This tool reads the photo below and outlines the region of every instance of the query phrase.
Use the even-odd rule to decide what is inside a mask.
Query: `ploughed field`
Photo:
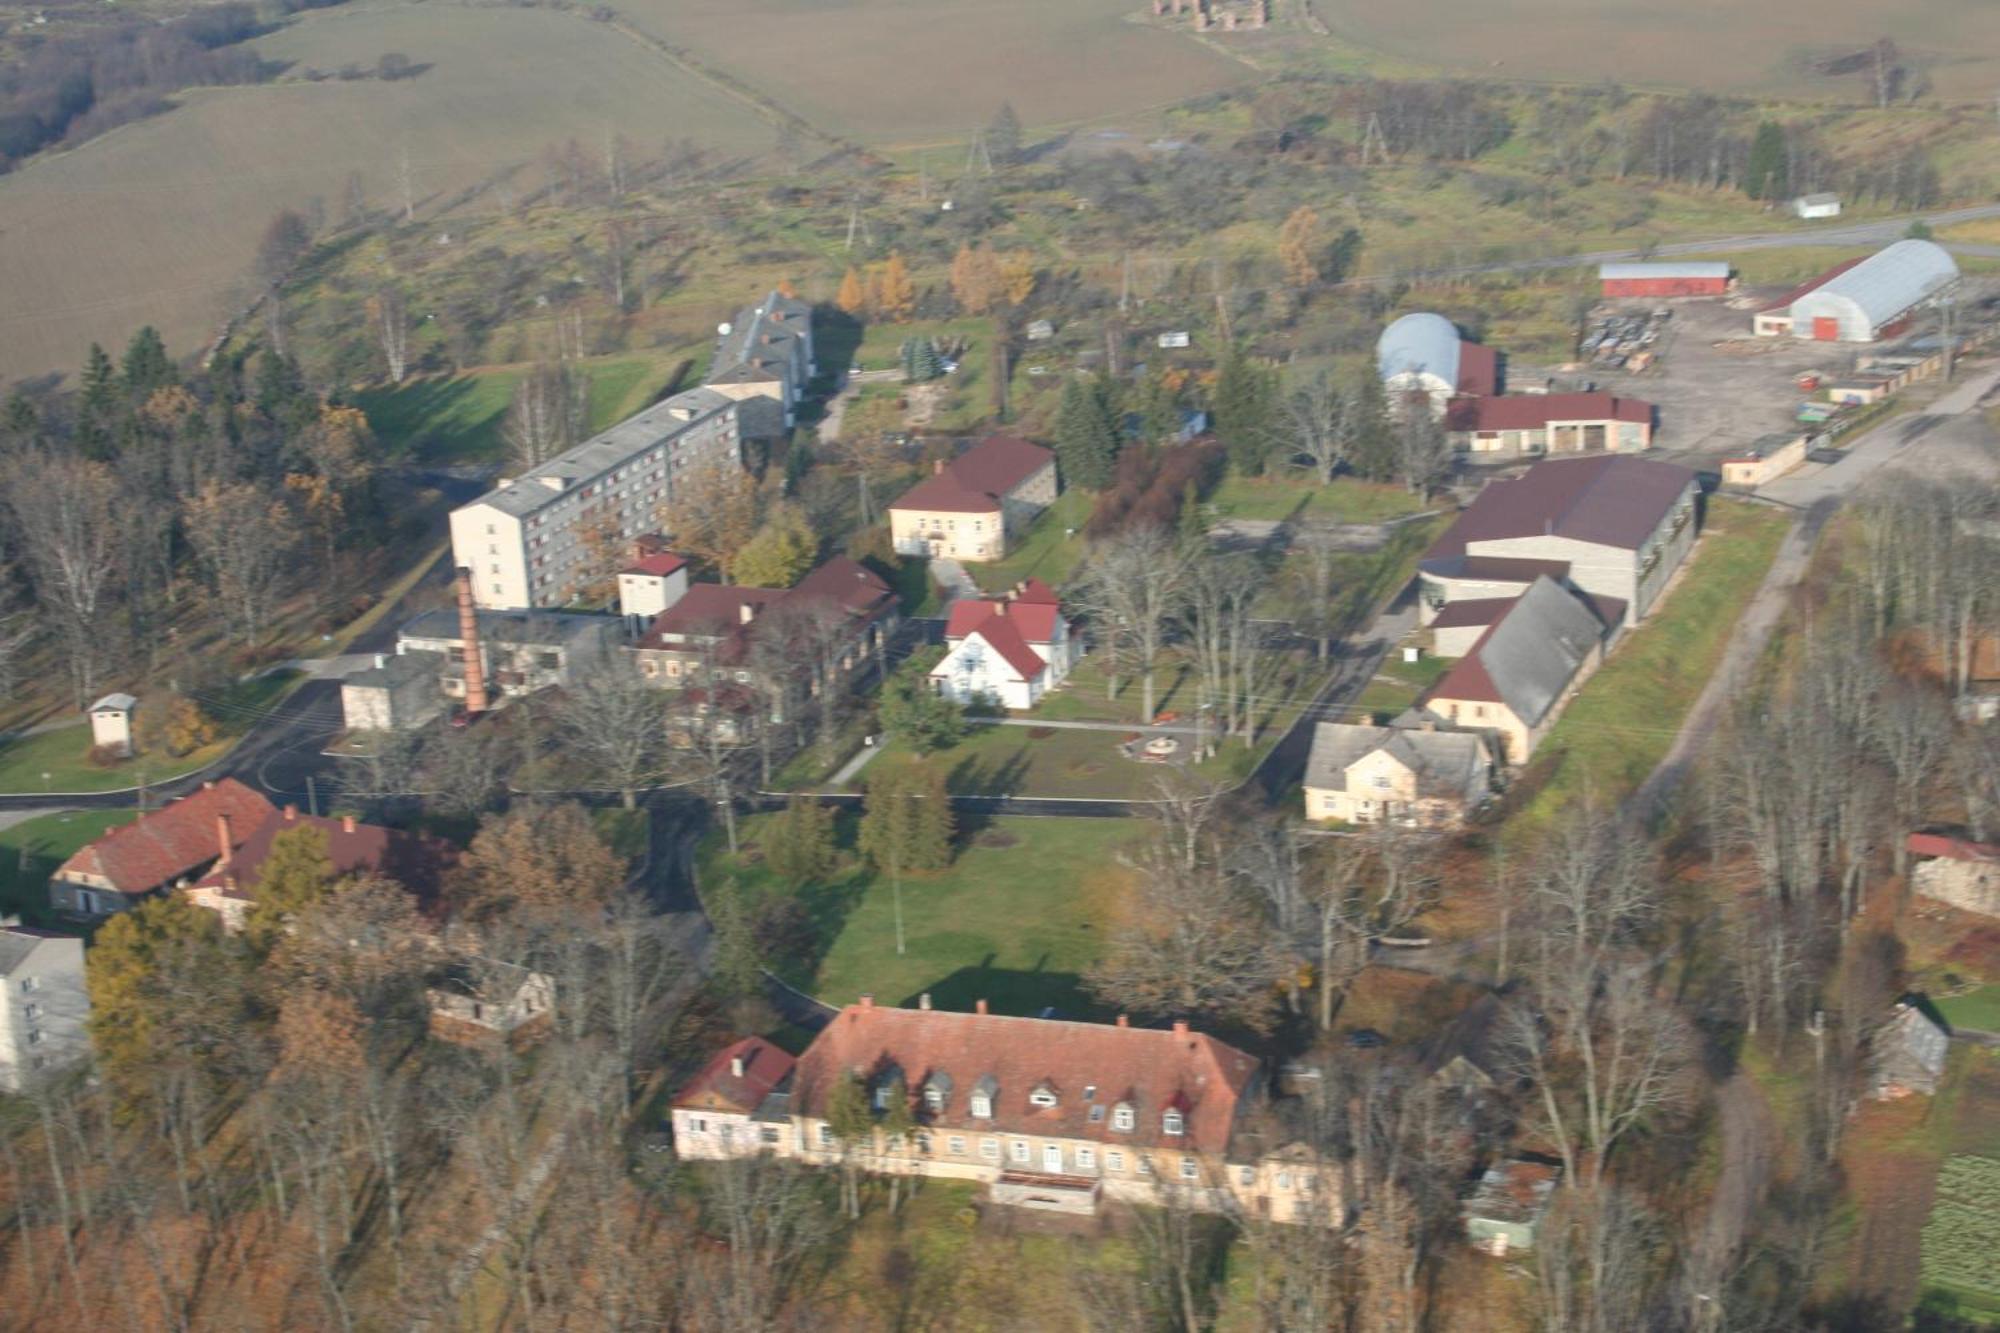
[[[1667,5],[1651,0],[1511,0],[1481,5],[1459,0],[1314,0],[1315,11],[1340,40],[1423,66],[1438,66],[1499,77],[1587,82],[1613,80],[1637,87],[1672,86],[1749,95],[1802,95],[1858,101],[1872,96],[1866,71],[1829,76],[1812,72],[1814,62],[1867,47],[1887,35],[1946,99],[1988,101],[2000,75],[2000,8],[1981,0],[1696,0]]]
[[[573,138],[595,150],[609,129],[651,154],[669,137],[691,137],[724,151],[754,156],[771,146],[771,125],[606,25],[557,11],[428,5],[334,10],[312,16],[251,43],[266,60],[291,62],[288,79],[312,67],[331,73],[352,62],[370,70],[384,53],[400,52],[425,69],[410,79],[302,82],[187,91],[174,111],[124,127],[64,155],[35,160],[0,183],[0,381],[75,367],[92,339],[117,348],[143,323],[158,325],[176,354],[203,345],[247,294],[258,238],[276,211],[322,199],[329,219],[340,218],[350,177],[357,176],[369,208],[399,207],[401,160],[406,148],[419,209],[438,206],[510,167],[527,164],[512,186],[520,194],[541,184],[543,151]]]

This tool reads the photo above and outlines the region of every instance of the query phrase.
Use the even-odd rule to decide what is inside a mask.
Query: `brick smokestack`
[[[218,868],[227,869],[231,863],[234,843],[231,817],[226,813],[219,813],[216,817],[216,829],[219,852],[217,863]]]
[[[468,716],[485,712],[489,704],[484,677],[470,567],[460,566],[457,571],[457,588],[465,686],[465,708]]]

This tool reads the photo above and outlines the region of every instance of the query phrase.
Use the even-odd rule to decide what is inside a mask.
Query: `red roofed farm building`
[[[836,1015],[789,1071],[779,1059],[744,1041],[721,1052],[675,1100],[676,1139],[695,1118],[717,1117],[694,1155],[745,1155],[765,1151],[825,1166],[853,1158],[871,1172],[986,1181],[994,1202],[1064,1212],[1093,1213],[1103,1198],[1156,1202],[1162,1186],[1183,1188],[1192,1205],[1285,1221],[1323,1220],[1340,1216],[1335,1170],[1285,1140],[1265,1102],[1256,1059],[1181,1022],[1159,1029],[992,1015],[932,1010],[925,996],[917,1009],[883,1008],[865,996]],[[827,1119],[834,1096],[850,1080],[878,1117],[901,1103],[916,1128],[898,1140],[878,1132],[869,1143],[843,1143]],[[783,1075],[751,1110],[752,1099],[772,1074]]]
[[[1600,265],[1601,294],[1607,299],[1628,298],[1677,298],[1727,295],[1732,279],[1732,269],[1728,263],[1711,261],[1656,261],[1652,262],[1608,262]]]
[[[146,897],[189,884],[277,811],[266,798],[234,779],[224,777],[154,812],[143,812],[135,822],[114,828],[77,851],[57,869],[48,886],[54,911],[72,917],[100,918],[133,908]]]
[[[889,507],[893,545],[899,554],[977,562],[999,560],[1005,556],[1008,542],[1056,499],[1058,484],[1055,456],[1051,450],[1013,437],[989,436],[949,463],[940,461],[934,474],[916,485]]]
[[[1481,455],[1499,455],[1506,458],[1589,452],[1636,453],[1650,448],[1656,410],[1651,403],[1602,392],[1454,398],[1446,409],[1445,426],[1456,448],[1482,462]]]
[[[1066,678],[1075,659],[1078,640],[1063,615],[1057,595],[1040,579],[1031,579],[1000,599],[961,599],[952,604],[945,636],[948,653],[929,674],[933,688],[941,695],[961,704],[984,700],[1012,710],[1028,710]]]
[[[220,857],[209,872],[185,890],[191,902],[220,914],[228,931],[239,931],[256,899],[256,888],[276,837],[303,828],[315,829],[325,838],[328,859],[336,876],[374,875],[396,883],[427,908],[437,906],[443,873],[456,861],[457,850],[443,840],[427,835],[358,822],[352,815],[334,818],[301,815],[295,805],[275,811]]]

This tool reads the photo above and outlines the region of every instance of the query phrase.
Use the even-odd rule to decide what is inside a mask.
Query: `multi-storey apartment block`
[[[90,1007],[84,979],[83,943],[80,938],[24,927],[11,918],[0,918],[0,1090],[18,1093],[40,1076],[83,1056],[89,1047],[86,1025]]]

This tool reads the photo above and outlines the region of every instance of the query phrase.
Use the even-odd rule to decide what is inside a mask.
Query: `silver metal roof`
[[[698,388],[679,393],[629,418],[487,493],[477,501],[522,518],[563,499],[570,491],[618,467],[657,444],[737,406],[736,401],[712,389]]]
[[[1575,596],[1545,576],[1538,578],[1487,637],[1479,651],[1479,659],[1504,702],[1522,722],[1531,727],[1539,723],[1563,693],[1592,650],[1602,642],[1604,630],[1598,618]]]
[[[1669,279],[1676,278],[1715,279],[1728,280],[1732,268],[1727,262],[1687,262],[1608,262],[1600,265],[1599,274],[1601,280]]]
[[[1380,374],[1385,381],[1401,374],[1420,373],[1434,376],[1450,386],[1457,387],[1461,339],[1457,327],[1449,320],[1435,313],[1421,312],[1404,315],[1387,326],[1378,340],[1377,355]]]
[[[1790,314],[1796,325],[1819,315],[1857,314],[1875,327],[1888,323],[1957,280],[1960,272],[1950,253],[1931,241],[1906,239],[1893,244],[1794,300]]]

